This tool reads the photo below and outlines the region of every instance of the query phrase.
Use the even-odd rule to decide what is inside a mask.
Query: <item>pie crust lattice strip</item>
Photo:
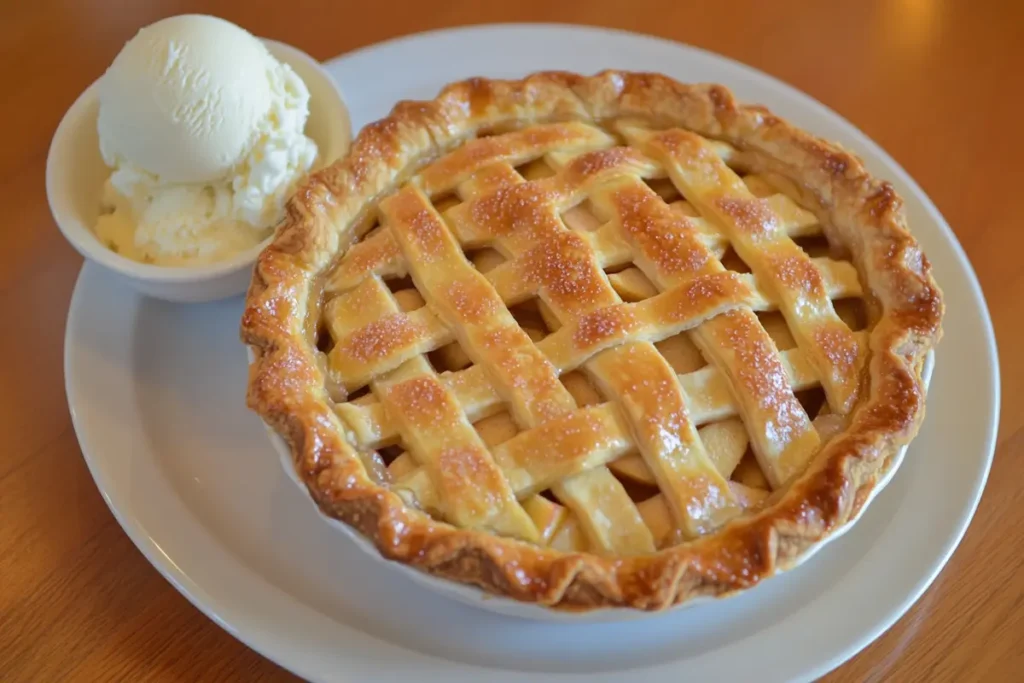
[[[385,557],[518,599],[571,609],[614,605],[656,610],[701,595],[733,593],[789,566],[855,518],[924,417],[921,364],[940,335],[942,299],[890,185],[872,178],[854,156],[790,126],[761,108],[739,106],[722,86],[687,86],[658,75],[608,72],[591,77],[545,72],[520,81],[472,80],[450,86],[433,102],[404,103],[360,134],[348,158],[311,177],[289,205],[287,219],[257,264],[242,324],[243,339],[255,349],[248,403],[287,440],[310,493],[325,513],[345,521],[373,540]]]

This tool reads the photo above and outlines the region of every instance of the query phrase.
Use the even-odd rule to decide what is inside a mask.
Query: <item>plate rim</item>
[[[920,597],[942,570],[962,539],[979,505],[991,467],[996,443],[1001,403],[1001,380],[998,351],[988,306],[976,274],[956,236],[929,197],[893,158],[858,128],[825,105],[792,86],[755,68],[705,49],[655,36],[616,29],[584,25],[541,23],[500,23],[471,25],[408,34],[365,46],[324,63],[329,70],[339,62],[404,43],[459,33],[501,30],[560,30],[615,35],[633,40],[652,41],[674,48],[701,53],[717,61],[724,61],[749,72],[773,88],[779,88],[800,101],[800,105],[836,120],[855,133],[860,143],[871,150],[916,196],[944,236],[965,273],[970,296],[981,304],[982,333],[991,360],[989,376],[992,392],[993,409],[984,444],[987,456],[974,485],[974,494],[968,512],[962,516],[955,532],[946,542],[941,559],[926,576],[921,576],[914,589],[901,603],[887,610],[892,619],[884,619],[844,651],[825,661],[815,668],[805,668],[809,678],[819,676],[840,665],[888,630]],[[164,577],[198,609],[241,642],[285,668],[313,679],[319,674],[307,670],[302,661],[296,661],[259,642],[259,636],[237,627],[221,615],[225,610],[219,601],[173,563],[162,551],[137,520],[131,520],[116,506],[103,482],[107,479],[99,464],[101,458],[91,454],[82,438],[83,428],[72,400],[71,374],[69,370],[69,340],[72,335],[75,312],[81,309],[85,288],[82,283],[92,268],[86,263],[77,278],[67,318],[63,359],[65,375],[65,391],[73,426],[90,473],[114,517],[146,558]],[[421,652],[411,651],[414,655],[430,657]],[[463,666],[472,666],[462,662],[451,662]],[[405,650],[404,646],[386,643]]]

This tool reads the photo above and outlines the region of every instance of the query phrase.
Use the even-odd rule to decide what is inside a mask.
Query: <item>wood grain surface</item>
[[[222,15],[257,34],[291,43],[322,59],[394,36],[447,26],[499,21],[558,21],[611,26],[659,35],[712,50],[752,65],[793,84],[842,114],[888,150],[920,183],[952,225],[980,276],[1002,348],[1003,404],[996,462],[975,521],[946,569],[917,605],[886,634],[824,680],[832,682],[1024,681],[1024,439],[1024,359],[1013,352],[1024,321],[1024,285],[1021,189],[1024,135],[1020,118],[1024,67],[1024,4],[1015,1],[917,0],[695,2],[632,0],[523,0],[490,4],[474,0],[365,2],[223,0],[200,3],[166,0],[132,3],[97,0],[0,0],[0,81],[6,89],[0,114],[0,199],[6,245],[0,251],[0,430],[5,442],[0,451],[0,681],[124,680],[129,681],[286,681],[294,678],[222,631],[181,597],[141,556],[111,516],[85,468],[70,422],[63,389],[62,340],[68,303],[81,260],[61,238],[48,212],[43,179],[48,143],[64,111],[139,27],[167,15],[196,11]]]

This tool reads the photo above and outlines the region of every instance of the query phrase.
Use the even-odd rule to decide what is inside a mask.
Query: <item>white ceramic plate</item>
[[[620,681],[626,670],[641,669],[646,681],[713,680],[809,681],[838,665],[888,628],[928,586],[959,542],[980,497],[992,457],[999,406],[998,369],[991,324],[975,276],[947,225],[921,190],[886,154],[842,119],[805,96],[757,72],[711,54],[656,39],[597,29],[507,26],[473,28],[415,36],[361,50],[328,65],[348,95],[355,127],[383,115],[397,98],[431,97],[444,82],[471,75],[516,76],[547,67],[590,72],[605,67],[656,70],[683,79],[728,83],[744,99],[763,103],[804,127],[856,150],[874,172],[892,180],[906,201],[910,222],[934,265],[948,302],[946,329],[930,391],[928,420],[896,476],[853,529],[803,566],[736,598],[635,622],[607,624],[536,623],[487,613],[434,594],[359,550],[322,520],[284,473],[258,419],[242,406],[247,363],[236,339],[241,300],[187,307],[142,298],[93,265],[85,266],[75,291],[67,325],[65,363],[68,399],[75,427],[91,472],[116,517],[147,558],[200,609],[251,647],[308,679],[325,680],[521,681],[540,671],[565,680]]]

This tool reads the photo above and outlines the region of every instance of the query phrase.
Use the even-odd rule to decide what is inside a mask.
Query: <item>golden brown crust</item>
[[[346,159],[313,175],[288,205],[286,220],[257,262],[241,326],[242,340],[255,351],[247,403],[289,442],[300,476],[323,512],[350,524],[375,543],[383,556],[426,572],[528,602],[568,608],[629,607],[654,611],[704,595],[721,595],[744,589],[791,566],[857,516],[871,493],[897,461],[895,454],[914,437],[924,414],[923,361],[940,337],[943,302],[928,262],[907,230],[899,196],[889,184],[872,178],[854,155],[797,129],[760,107],[738,105],[729,90],[717,85],[684,85],[660,75],[608,71],[589,78],[569,73],[539,73],[518,81],[474,79],[447,86],[433,102],[400,102],[390,116],[362,130]],[[830,441],[807,471],[762,512],[733,521],[717,533],[645,556],[612,559],[584,553],[567,553],[477,531],[458,529],[406,507],[398,495],[375,483],[345,437],[345,427],[331,409],[306,327],[316,283],[339,250],[344,249],[376,200],[397,187],[415,169],[474,134],[551,121],[605,121],[633,118],[652,128],[680,127],[729,143],[756,160],[760,171],[797,183],[803,201],[816,208],[835,241],[850,248],[876,321],[869,338],[870,355],[865,394],[853,413],[850,427]]]

